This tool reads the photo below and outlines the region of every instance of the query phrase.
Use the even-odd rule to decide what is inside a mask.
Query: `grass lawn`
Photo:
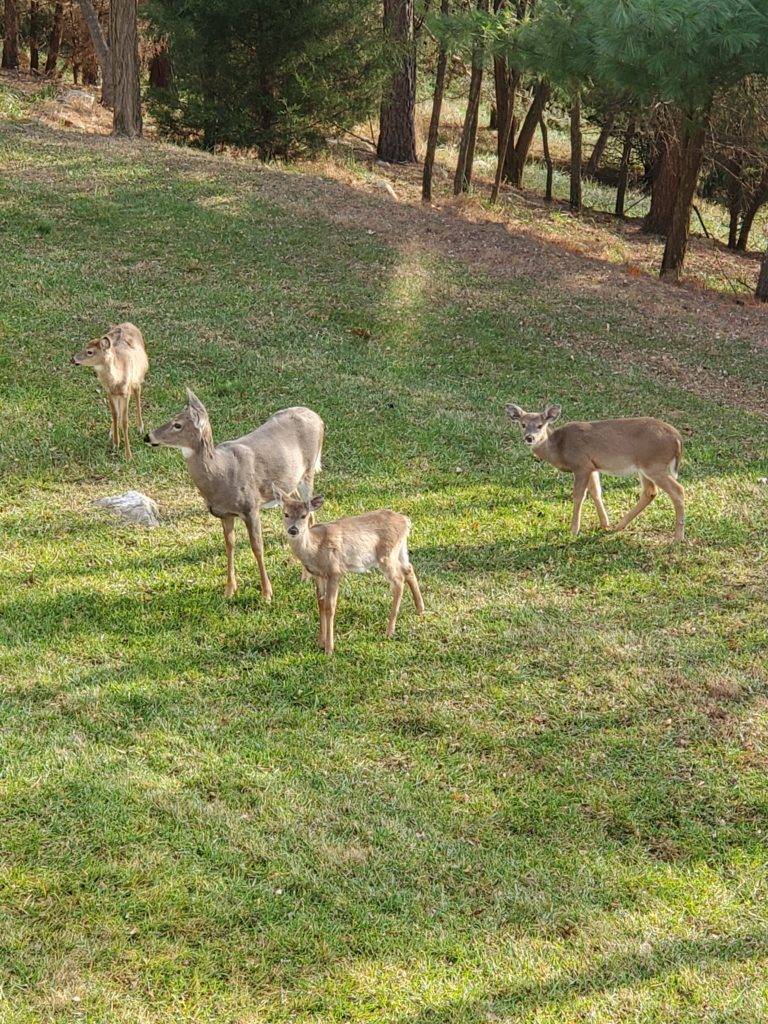
[[[421,246],[387,244],[371,229],[335,223],[292,195],[302,176],[163,147],[52,133],[19,120],[0,125],[0,796],[0,1022],[388,1024],[762,1022],[768,1014],[768,680],[765,589],[768,423],[758,410],[668,384],[656,361],[642,360],[660,341],[599,293],[522,277],[493,277]],[[390,505],[413,518],[411,550],[428,610],[419,623],[406,596],[395,640],[382,639],[390,593],[381,576],[348,579],[341,588],[334,659],[316,650],[314,594],[284,545],[277,512],[264,513],[266,553],[276,599],[265,607],[243,529],[238,528],[239,594],[225,601],[222,530],[204,509],[178,453],[139,444],[130,467],[107,450],[108,416],[92,373],[67,364],[82,341],[127,318],[142,327],[151,353],[144,418],[152,428],[180,409],[187,384],[207,403],[217,440],[238,435],[284,405],[307,403],[325,418],[324,517]],[[623,535],[600,535],[589,503],[581,538],[569,538],[570,479],[532,460],[502,413],[505,400],[530,406],[559,400],[570,418],[656,413],[684,433],[689,541],[671,548],[672,507],[662,498]],[[677,362],[750,393],[766,383],[768,350],[701,330],[681,312],[687,332],[668,336]],[[91,502],[134,486],[160,502],[163,525],[148,531],[119,525]],[[606,503],[614,519],[635,500],[637,482],[605,479]],[[624,370],[604,358],[607,331],[615,350],[635,354]]]

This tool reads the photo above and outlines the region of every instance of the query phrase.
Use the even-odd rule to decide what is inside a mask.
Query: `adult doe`
[[[418,614],[423,616],[424,606],[417,578],[409,558],[407,542],[411,524],[407,516],[385,509],[313,525],[313,513],[323,505],[323,496],[292,498],[277,486],[274,493],[282,505],[284,524],[291,549],[304,568],[315,580],[319,619],[318,643],[328,656],[333,653],[335,617],[340,579],[346,572],[363,573],[377,567],[391,584],[392,600],[385,636],[393,637],[405,584],[410,589]]]
[[[127,322],[112,328],[100,338],[92,340],[84,349],[73,356],[71,362],[76,365],[92,367],[106,392],[111,416],[110,438],[115,448],[119,448],[121,434],[126,459],[132,459],[129,432],[129,402],[134,398],[137,427],[141,433],[144,429],[141,402],[142,386],[149,366],[144,340],[140,330],[133,324]]]
[[[163,445],[180,449],[185,458],[189,473],[206,503],[210,513],[222,521],[227,561],[226,597],[231,597],[237,589],[234,562],[234,522],[239,517],[245,524],[259,571],[262,593],[267,602],[272,599],[272,587],[265,569],[260,514],[261,509],[278,506],[272,487],[276,484],[288,491],[296,489],[308,499],[312,496],[315,473],[321,469],[321,457],[325,424],[316,413],[305,407],[292,407],[277,412],[252,432],[237,439],[214,445],[209,416],[203,403],[188,389],[188,402],[184,409],[165,424],[145,436],[144,440],[154,446]]]
[[[579,533],[581,510],[587,489],[593,498],[602,528],[608,529],[610,524],[603,502],[599,475],[601,471],[620,476],[639,474],[642,488],[640,500],[614,527],[621,531],[654,500],[660,487],[670,497],[676,513],[675,541],[683,541],[685,512],[684,490],[677,479],[682,453],[682,439],[677,430],[665,422],[650,417],[571,422],[553,431],[552,425],[562,413],[559,405],[547,405],[542,413],[527,413],[519,405],[507,404],[506,413],[522,427],[523,439],[533,455],[574,476],[571,532],[575,535]]]

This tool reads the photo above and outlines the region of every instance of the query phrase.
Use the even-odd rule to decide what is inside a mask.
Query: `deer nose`
[[[152,444],[151,438],[149,433],[146,433],[143,438],[143,441],[148,444]]]
[[[287,530],[288,534],[292,536],[296,536],[299,532],[297,527],[296,526],[292,526]]]

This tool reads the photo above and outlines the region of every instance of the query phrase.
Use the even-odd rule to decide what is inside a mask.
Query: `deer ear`
[[[110,337],[107,335],[100,339],[99,344],[100,350],[104,351],[108,350],[111,346],[112,342]]]
[[[203,404],[191,390],[187,388],[188,407],[192,421],[198,428],[202,428],[208,421],[208,416],[206,408]]]
[[[554,404],[549,404],[545,407],[544,414],[547,420],[554,421],[558,419],[561,414],[561,406]]]
[[[508,416],[514,421],[520,420],[524,412],[521,407],[512,403],[510,403],[505,406],[505,410]]]
[[[315,510],[319,509],[323,505],[324,501],[324,497],[321,495],[317,495],[310,499],[309,504],[310,509]]]
[[[273,493],[276,500],[282,504],[288,496],[275,484],[273,484]]]

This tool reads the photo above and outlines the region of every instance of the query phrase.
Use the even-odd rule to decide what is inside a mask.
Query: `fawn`
[[[407,541],[411,525],[407,517],[391,510],[383,509],[326,523],[312,525],[313,513],[323,505],[323,496],[293,498],[276,486],[275,493],[282,507],[285,528],[292,551],[304,568],[315,580],[319,617],[318,643],[328,656],[334,651],[334,626],[340,579],[347,572],[363,573],[377,567],[391,584],[392,600],[385,636],[393,637],[405,583],[409,586],[418,614],[423,616],[424,606],[417,578],[409,559]]]
[[[677,430],[665,422],[650,417],[573,422],[553,431],[552,424],[560,416],[561,408],[557,405],[547,405],[542,413],[528,413],[515,403],[505,406],[508,416],[522,427],[523,438],[533,455],[574,476],[571,532],[575,535],[579,533],[581,510],[587,489],[593,498],[602,528],[611,526],[602,499],[599,472],[622,476],[639,473],[642,489],[640,500],[614,527],[621,531],[654,500],[660,487],[669,495],[676,513],[675,541],[683,541],[685,512],[684,490],[677,479],[682,453],[682,439]]]
[[[137,427],[141,433],[144,429],[141,402],[142,386],[149,366],[143,336],[135,325],[127,322],[112,328],[100,338],[92,340],[84,349],[73,356],[71,362],[76,365],[93,367],[100,382],[106,391],[111,415],[110,439],[115,448],[119,448],[122,433],[126,460],[132,458],[128,424],[130,398],[134,398]]]
[[[209,417],[205,405],[187,388],[188,401],[186,407],[164,425],[147,434],[144,439],[149,445],[177,447],[184,455],[189,473],[206,503],[211,514],[222,521],[227,561],[226,597],[231,597],[237,589],[234,562],[234,525],[236,517],[244,521],[259,570],[262,594],[268,602],[272,599],[272,587],[265,569],[260,514],[262,508],[276,507],[278,503],[273,492],[275,482],[290,491],[297,488],[308,500],[312,493],[315,473],[320,471],[324,429],[323,420],[309,408],[294,407],[278,411],[263,424],[245,436],[214,445]]]

